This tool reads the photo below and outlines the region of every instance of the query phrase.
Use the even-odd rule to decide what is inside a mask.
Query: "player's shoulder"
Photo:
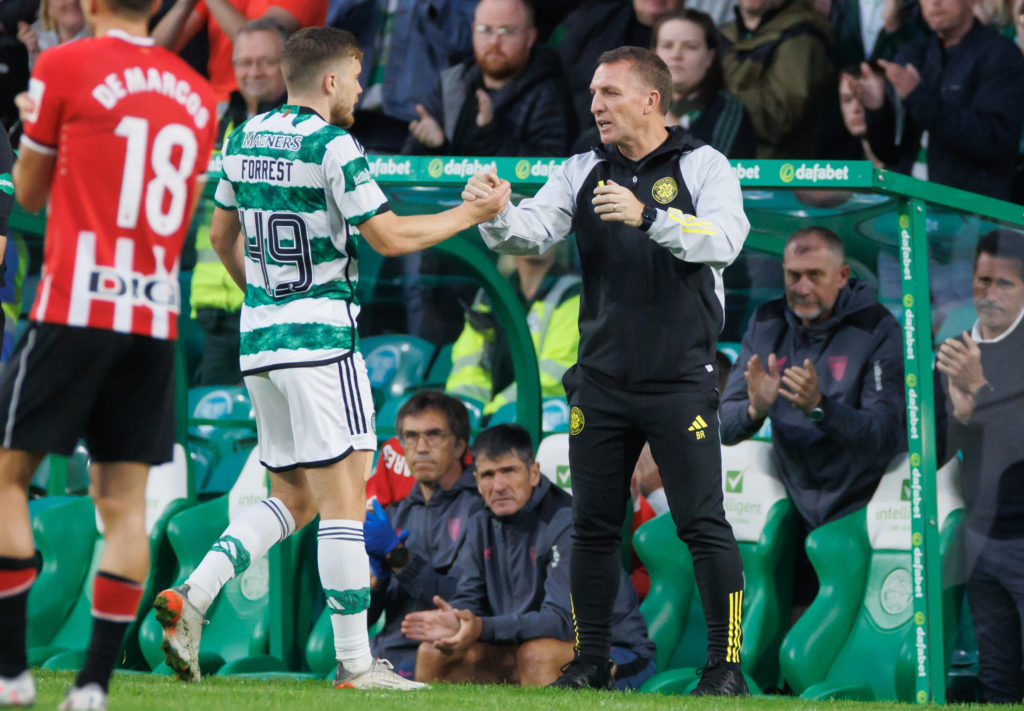
[[[322,146],[325,153],[334,157],[343,164],[359,158],[365,158],[365,151],[357,139],[345,129],[326,122],[317,132],[316,139]]]
[[[38,55],[33,68],[33,78],[51,82],[61,79],[66,80],[69,84],[76,85],[79,76],[92,66],[92,61],[103,48],[102,38],[84,38],[61,44],[50,48]]]

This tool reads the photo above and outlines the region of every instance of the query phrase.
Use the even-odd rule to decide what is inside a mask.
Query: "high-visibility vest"
[[[538,362],[542,397],[564,397],[565,393],[561,381],[562,376],[577,360],[579,340],[578,324],[580,297],[580,278],[573,274],[563,274],[552,279],[550,285],[542,283],[536,298],[528,305],[527,321]],[[492,370],[497,338],[492,325],[474,323],[473,314],[469,314],[464,329],[452,347],[452,369],[446,384],[446,392],[474,398],[486,404],[484,414],[491,414],[507,403],[515,401],[517,393],[515,381],[495,393]],[[491,308],[481,289],[470,309],[478,314],[490,314]]]

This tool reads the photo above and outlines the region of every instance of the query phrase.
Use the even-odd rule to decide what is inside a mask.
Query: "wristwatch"
[[[808,419],[815,423],[821,422],[825,416],[825,412],[822,406],[823,406],[826,398],[822,397],[818,405],[814,408],[807,412]]]
[[[642,222],[639,228],[646,232],[652,227],[658,216],[658,210],[648,205],[644,205],[641,216]]]
[[[398,545],[386,556],[386,558],[390,566],[395,569],[399,569],[404,567],[408,564],[410,557],[410,552],[404,546]]]

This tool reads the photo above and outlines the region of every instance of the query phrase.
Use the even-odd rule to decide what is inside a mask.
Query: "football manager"
[[[593,114],[603,146],[571,157],[534,196],[506,209],[479,229],[489,247],[506,254],[539,254],[575,231],[582,272],[579,359],[562,378],[570,405],[570,465],[573,477],[573,549],[570,570],[572,604],[577,635],[574,657],[553,686],[605,688],[610,672],[610,622],[619,571],[619,534],[626,511],[631,473],[646,440],[659,467],[678,534],[690,549],[708,628],[708,657],[695,695],[739,695],[747,692],[740,670],[742,562],[723,508],[716,363],[717,339],[725,320],[722,272],[738,255],[749,230],[737,178],[724,155],[663,122],[672,91],[669,69],[653,52],[636,47],[623,47],[601,54],[591,85]],[[494,175],[480,172],[469,180],[462,196],[467,200],[485,197],[504,183]]]

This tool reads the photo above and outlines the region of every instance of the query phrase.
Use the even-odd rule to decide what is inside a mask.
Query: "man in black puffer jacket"
[[[531,5],[523,0],[482,0],[475,10],[473,30],[474,60],[463,62],[442,72],[438,87],[425,105],[416,105],[419,119],[410,123],[410,135],[402,149],[407,154],[438,153],[451,155],[496,156],[564,156],[568,148],[571,118],[566,88],[560,76],[560,64],[554,52],[535,43],[537,34]]]

